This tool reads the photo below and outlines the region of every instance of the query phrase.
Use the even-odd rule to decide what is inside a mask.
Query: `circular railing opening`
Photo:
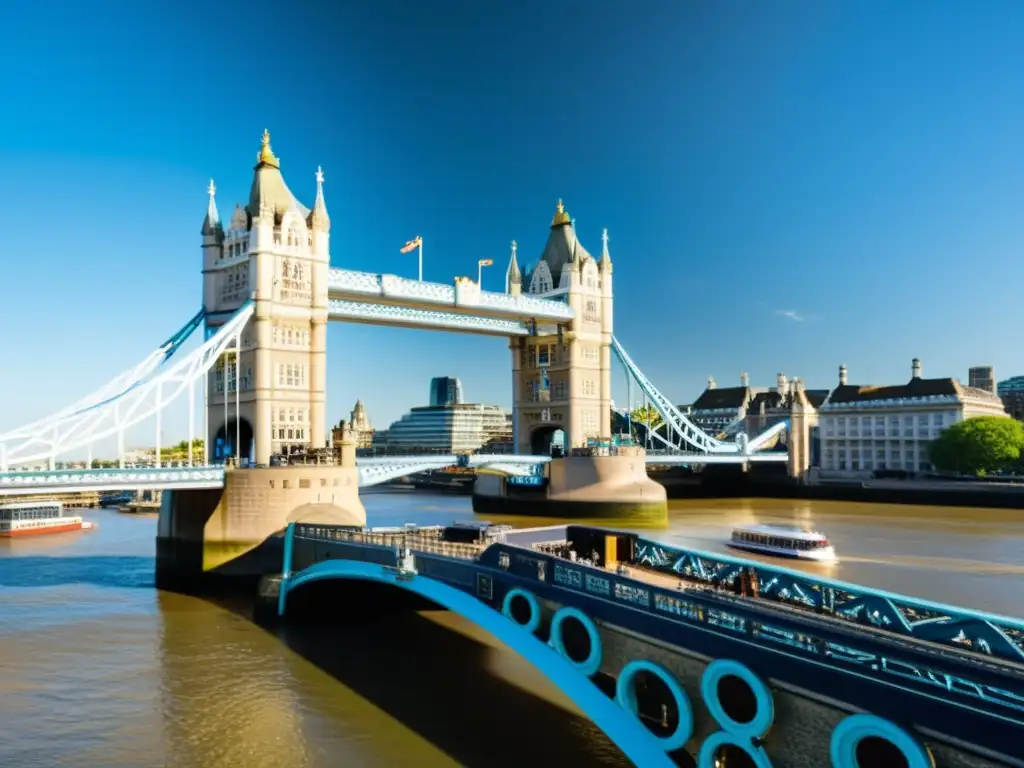
[[[717,691],[720,704],[726,715],[737,723],[746,724],[753,721],[758,712],[758,704],[755,692],[747,682],[738,676],[728,674],[723,676],[719,682]]]
[[[531,620],[533,616],[533,610],[528,598],[521,594],[516,594],[511,599],[509,605],[509,611],[514,621],[522,626],[526,626]]]
[[[665,737],[675,732],[679,724],[680,712],[674,696],[666,683],[659,676],[647,671],[639,671],[632,682],[636,698],[638,716],[651,732],[660,737]]]
[[[592,651],[592,644],[589,632],[584,624],[574,616],[567,616],[562,620],[561,632],[562,644],[569,659],[577,663],[584,663],[590,658]]]
[[[754,760],[745,750],[740,747],[733,744],[724,744],[717,749],[714,754],[714,765],[718,768],[760,768]]]
[[[899,747],[887,739],[877,736],[867,736],[859,741],[855,750],[856,760],[858,768],[910,768],[909,760]]]

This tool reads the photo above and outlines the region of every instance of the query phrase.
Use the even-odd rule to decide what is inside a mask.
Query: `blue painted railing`
[[[805,573],[780,567],[767,567],[757,562],[729,556],[671,547],[641,537],[637,542],[636,563],[661,571],[714,585],[731,586],[743,571],[754,571],[760,598],[828,614],[858,624],[960,649],[985,654],[1024,664],[1024,621],[1008,617],[918,599],[839,581],[811,576]]]

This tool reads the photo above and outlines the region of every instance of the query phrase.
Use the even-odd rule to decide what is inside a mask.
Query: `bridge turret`
[[[204,219],[201,231],[202,239],[203,264],[202,268],[204,273],[213,270],[221,259],[223,254],[224,231],[220,219],[215,199],[216,187],[211,178],[207,191],[209,196],[207,212]],[[204,280],[203,307],[211,310],[216,302],[216,283],[212,280]]]
[[[216,459],[227,452],[236,457],[252,457],[258,464],[267,464],[274,454],[322,449],[325,444],[326,339],[330,221],[323,193],[323,171],[316,170],[316,198],[311,208],[301,204],[288,188],[281,173],[281,162],[271,148],[269,131],[264,131],[245,209],[236,209],[220,257],[204,265],[204,302],[214,328],[249,298],[255,299],[255,313],[243,334],[242,350],[210,374],[207,403],[209,430],[206,443],[217,450]],[[217,238],[205,232],[216,228],[204,226],[204,247]]]
[[[598,266],[600,271],[604,274],[610,276],[613,270],[613,267],[609,251],[608,244],[609,237],[607,228],[602,229],[602,252]]]
[[[330,221],[324,197],[323,188],[324,176],[322,168],[318,166],[315,177],[317,188],[314,206],[307,219],[307,225],[312,235],[312,250],[315,258],[329,257],[329,241]]]
[[[517,260],[517,244],[514,239],[511,243],[511,255],[506,277],[506,292],[512,295],[520,295],[522,290],[522,277]]]
[[[563,202],[559,199],[550,227],[548,238],[537,265],[525,276],[525,293],[556,296],[572,308],[575,317],[566,324],[542,326],[520,346],[512,344],[516,405],[515,410],[517,451],[544,450],[543,442],[560,430],[564,435],[566,448],[585,446],[589,439],[610,438],[611,431],[610,349],[613,329],[610,256],[604,269],[578,240],[574,224]],[[510,274],[509,289],[514,291]]]

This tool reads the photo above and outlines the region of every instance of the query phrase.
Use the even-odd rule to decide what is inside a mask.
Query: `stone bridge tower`
[[[525,294],[566,302],[575,312],[575,318],[568,324],[537,326],[535,335],[510,339],[513,372],[514,441],[516,453],[545,453],[552,435],[561,429],[566,450],[586,444],[588,439],[611,437],[611,341],[613,330],[612,264],[608,249],[607,229],[602,234],[603,245],[600,260],[596,259],[579,243],[571,217],[559,200],[550,228],[548,239],[538,263],[524,274],[518,266],[514,241],[508,273],[508,291],[513,295]]]
[[[330,223],[323,195],[323,173],[317,169],[315,201],[312,210],[302,205],[289,190],[281,173],[280,161],[271,149],[269,132],[264,131],[247,205],[237,205],[226,230],[220,222],[211,181],[209,206],[202,230],[204,308],[207,313],[208,335],[249,299],[255,301],[255,314],[243,332],[240,354],[230,351],[212,368],[207,381],[207,444],[211,461],[227,453],[266,465],[272,454],[325,446],[326,338]]]

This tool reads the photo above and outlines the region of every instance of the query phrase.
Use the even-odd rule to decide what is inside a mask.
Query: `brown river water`
[[[244,610],[153,589],[155,518],[92,509],[84,516],[99,523],[98,530],[0,542],[0,767],[333,768],[337,766],[546,766],[629,765],[614,746],[528,664],[458,618],[442,612],[410,615],[354,628],[265,630],[252,623]],[[942,508],[770,500],[672,501],[668,527],[643,531],[654,539],[719,552],[733,525],[797,522],[827,533],[842,560],[839,564],[801,566],[824,575],[930,599],[1016,616],[1024,616],[1024,511]],[[468,497],[381,493],[364,496],[370,524],[443,523],[472,517]],[[546,524],[536,518],[494,519],[516,525]]]

